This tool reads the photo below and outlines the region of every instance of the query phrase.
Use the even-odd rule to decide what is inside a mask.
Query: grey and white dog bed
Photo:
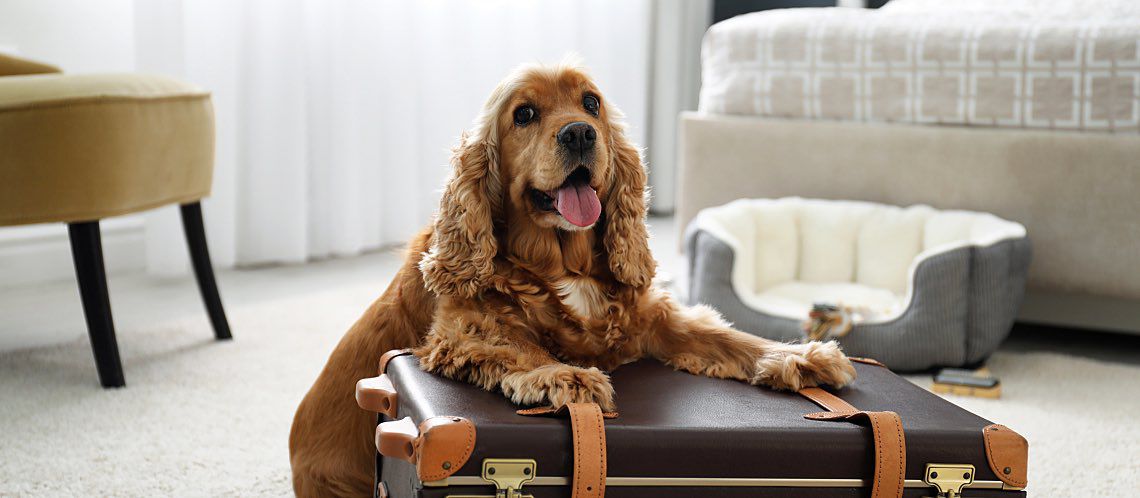
[[[738,328],[773,340],[798,341],[805,337],[802,327],[814,303],[831,303],[858,309],[850,332],[838,339],[847,354],[872,357],[899,371],[978,363],[988,357],[1008,334],[1022,299],[1031,250],[1024,226],[986,213],[938,210],[921,205],[904,208],[864,202],[785,198],[781,199],[744,199],[702,211],[687,228],[685,245],[689,258],[689,301],[714,306]]]

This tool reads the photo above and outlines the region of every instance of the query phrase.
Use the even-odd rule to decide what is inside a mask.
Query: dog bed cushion
[[[897,368],[921,368],[977,362],[990,354],[1007,333],[1021,299],[1029,257],[1029,245],[1024,226],[986,213],[938,210],[922,205],[904,208],[864,202],[788,198],[740,200],[701,212],[688,229],[686,246],[690,259],[690,301],[713,305],[743,329],[781,340],[802,339],[801,325],[814,303],[838,304],[865,310],[854,330],[841,340],[848,353],[875,357]],[[905,344],[927,340],[926,348],[941,350],[924,357]]]

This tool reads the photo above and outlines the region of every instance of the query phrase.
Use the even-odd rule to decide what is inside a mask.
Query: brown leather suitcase
[[[377,431],[377,496],[402,498],[707,497],[1025,497],[1027,442],[1018,434],[966,411],[914,385],[873,362],[857,362],[858,379],[850,386],[833,392],[814,388],[795,393],[775,391],[738,382],[690,375],[648,360],[626,365],[611,373],[620,413],[603,416],[595,404],[574,405],[558,414],[541,409],[521,410],[499,394],[421,371],[414,355],[390,351],[381,361],[381,376],[359,381],[356,398],[361,407],[382,413]]]

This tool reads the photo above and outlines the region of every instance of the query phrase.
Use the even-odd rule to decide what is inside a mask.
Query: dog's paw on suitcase
[[[856,372],[850,361],[834,341],[823,342],[814,341],[802,344],[776,346],[764,353],[755,363],[755,369],[750,383],[757,385],[765,385],[776,389],[797,391],[803,388],[824,385],[842,387],[855,380]]]
[[[514,402],[521,405],[549,404],[556,409],[573,402],[593,402],[599,404],[603,411],[614,411],[616,407],[614,401],[614,390],[607,374],[596,368],[584,368],[563,364],[545,365],[527,372],[507,374],[502,380],[501,387],[505,395]]]

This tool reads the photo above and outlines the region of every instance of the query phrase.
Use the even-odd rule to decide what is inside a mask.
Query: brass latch
[[[482,471],[481,475],[483,480],[490,482],[496,486],[496,492],[494,496],[484,495],[448,495],[447,498],[534,498],[533,495],[523,494],[521,490],[524,484],[533,480],[536,475],[536,461],[532,459],[501,459],[489,458],[483,460]]]
[[[534,498],[530,495],[522,495],[521,490],[522,486],[535,478],[536,468],[536,461],[532,459],[484,459],[482,470],[482,478],[496,485],[496,498]]]
[[[961,495],[962,489],[968,486],[974,482],[975,466],[968,464],[933,464],[927,464],[923,478],[923,482],[937,489],[939,497],[954,498]]]

